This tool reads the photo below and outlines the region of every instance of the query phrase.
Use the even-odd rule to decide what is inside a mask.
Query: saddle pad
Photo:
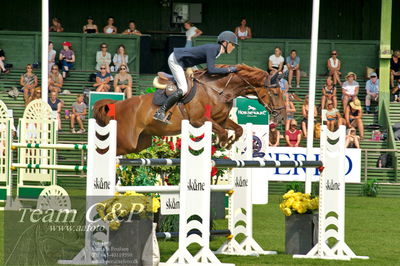
[[[157,89],[155,93],[154,94],[152,103],[157,106],[160,106],[164,104],[164,103],[168,98],[165,93],[165,90],[163,89]],[[197,89],[197,82],[194,82],[191,90],[188,95],[184,96],[179,102],[185,104],[191,101],[194,97],[196,93]]]

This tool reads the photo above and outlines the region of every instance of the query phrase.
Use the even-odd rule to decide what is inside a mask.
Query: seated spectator
[[[288,97],[289,85],[287,80],[283,78],[283,75],[281,71],[278,75],[278,79],[280,88],[282,91],[282,95],[283,93],[284,100],[288,100]]]
[[[119,73],[115,76],[114,81],[114,86],[115,92],[124,92],[127,99],[131,98],[132,96],[132,79],[131,75],[127,73],[127,69],[126,65],[122,65],[119,69]]]
[[[390,75],[391,88],[394,88],[395,86],[394,81],[397,80],[397,82],[400,78],[400,51],[398,50],[394,51],[394,52],[390,61],[390,69],[391,77]]]
[[[358,97],[359,89],[359,84],[356,80],[357,78],[356,74],[353,72],[349,72],[346,76],[346,80],[342,85],[342,95],[343,109],[345,110],[349,101],[351,101],[357,98]]]
[[[66,41],[62,43],[63,48],[60,52],[59,57],[60,62],[61,60],[62,68],[62,75],[65,80],[66,76],[73,67],[75,60],[75,55],[73,50],[72,49],[72,45],[70,42]]]
[[[323,110],[326,106],[326,102],[328,101],[332,101],[334,109],[335,108],[337,108],[336,85],[333,85],[333,81],[331,76],[329,76],[326,80],[326,82],[322,89],[322,93],[321,106]]]
[[[295,119],[294,118],[296,110],[295,106],[293,103],[293,97],[289,96],[286,101],[285,103],[286,107],[286,115],[285,130],[289,130],[291,121]]]
[[[114,25],[113,27],[114,21],[114,17],[108,17],[107,21],[107,25],[103,28],[103,33],[108,34],[117,34],[117,29]]]
[[[345,125],[346,124],[339,111],[339,110],[334,107],[333,101],[329,100],[328,99],[326,106],[327,111],[326,112],[326,124],[329,130],[333,132],[341,125]]]
[[[61,74],[60,75],[58,67],[57,65],[53,65],[51,69],[51,71],[48,78],[49,78],[48,84],[50,93],[51,92],[55,92],[57,94],[61,92],[61,90],[63,83],[63,78]]]
[[[96,75],[96,83],[92,86],[96,88],[96,92],[108,92],[110,88],[109,82],[111,81],[111,74],[106,71],[106,66],[104,65],[103,64],[100,68],[100,73],[99,71]]]
[[[398,83],[397,86],[394,87],[391,91],[391,92],[394,96],[394,100],[392,101],[396,102],[400,102],[400,83]]]
[[[56,51],[54,49],[54,45],[52,41],[49,41],[48,50],[48,71],[50,74],[53,65],[55,65]]]
[[[40,87],[36,87],[35,89],[34,87],[32,94],[28,96],[27,100],[25,102],[25,106],[27,106],[30,102],[34,100],[41,99],[41,89]]]
[[[106,71],[109,73],[110,72],[111,56],[111,55],[107,50],[108,47],[106,43],[102,43],[100,46],[101,51],[97,51],[96,56],[96,68],[94,68],[98,71],[100,71],[100,67],[104,65],[106,67]]]
[[[83,26],[83,33],[94,34],[94,33],[98,33],[98,28],[96,24],[94,24],[94,20],[92,16],[88,16],[87,19],[87,24]]]
[[[349,104],[346,108],[345,111],[345,116],[346,124],[348,128],[353,127],[358,128],[360,137],[362,140],[364,137],[364,128],[362,118],[362,109],[360,100],[356,98],[351,102]]]
[[[286,143],[288,147],[299,147],[301,139],[301,134],[302,136],[301,130],[298,130],[297,127],[297,122],[293,119],[291,120],[290,121],[290,125],[289,129],[285,131],[285,137]]]
[[[71,120],[71,132],[74,133],[83,133],[86,131],[84,127],[83,122],[87,113],[87,107],[83,100],[84,98],[82,94],[78,94],[76,100],[77,101],[72,104],[72,113],[70,118]],[[80,127],[80,130],[76,131],[74,125],[75,127],[75,121],[77,121]]]
[[[51,22],[52,24],[49,29],[50,32],[64,32],[64,30],[62,26],[61,27],[61,22],[59,18],[55,17],[53,18],[52,18]]]
[[[26,69],[26,73],[22,74],[20,78],[20,84],[24,93],[24,100],[27,105],[28,98],[32,95],[33,95],[34,90],[38,85],[38,80],[37,76],[33,73],[33,68],[31,64],[27,64]]]
[[[295,50],[291,50],[290,54],[291,55],[286,58],[286,65],[288,69],[288,78],[289,88],[293,87],[292,86],[292,82],[293,76],[295,73],[296,79],[296,88],[300,88],[300,59],[297,55],[297,51]]]
[[[360,138],[357,134],[356,136],[356,129],[353,127],[352,127],[348,129],[348,132],[346,136],[346,148],[356,148],[360,149]]]
[[[128,27],[129,28],[125,30],[122,34],[129,35],[135,35],[140,36],[143,34],[138,30],[136,29],[136,25],[135,21],[130,21]]]
[[[283,69],[284,61],[283,55],[282,57],[282,52],[281,48],[277,47],[276,47],[274,51],[274,54],[269,57],[268,65],[268,69],[271,76],[272,75],[279,71],[280,73]]]
[[[63,102],[57,97],[57,93],[53,91],[53,92],[50,93],[50,97],[48,99],[48,103],[50,106],[52,110],[52,111],[57,112],[57,118],[58,130],[61,130],[61,111],[63,104]]]
[[[309,99],[309,95],[306,95],[304,102],[302,106],[302,112],[303,118],[301,124],[303,136],[306,138],[307,136],[308,117],[308,115]],[[314,104],[314,122],[317,115],[318,114],[316,106]]]
[[[5,64],[4,62],[6,58],[5,57],[5,53],[3,49],[0,49],[0,71],[3,73],[8,74],[9,72],[9,70],[5,68]]]
[[[186,29],[186,41],[185,48],[188,48],[193,47],[192,39],[197,37],[201,35],[203,32],[192,24],[190,21],[186,21],[184,24],[184,28]]]
[[[235,29],[235,33],[239,39],[243,40],[252,38],[252,33],[251,28],[247,26],[247,22],[246,18],[242,18],[241,21],[240,26],[236,27]]]
[[[373,71],[370,75],[370,80],[367,81],[366,86],[366,93],[367,93],[365,101],[366,111],[366,113],[370,113],[371,112],[370,108],[371,102],[371,100],[377,102],[378,102],[379,96],[379,79],[377,78],[377,74],[374,72]]]
[[[271,123],[269,126],[269,147],[277,147],[279,146],[280,138],[280,132],[279,132],[276,127],[278,125],[274,123]]]
[[[341,62],[337,57],[337,51],[335,50],[334,49],[331,53],[331,58],[328,59],[327,64],[328,71],[328,75],[332,77],[334,86],[335,85],[337,84],[341,85],[340,77],[341,73],[340,71],[341,67]]]
[[[126,53],[125,46],[121,44],[122,45],[119,45],[117,49],[116,54],[114,54],[113,59],[114,66],[114,70],[116,73],[119,69],[121,65],[125,65],[127,69],[127,72],[129,72],[129,68],[127,66],[129,62],[129,57]]]

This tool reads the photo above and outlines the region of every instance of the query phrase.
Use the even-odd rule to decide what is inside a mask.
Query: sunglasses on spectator
[[[377,76],[371,76],[371,78],[377,78]]]
[[[337,53],[333,53],[330,55],[337,55]]]
[[[101,67],[100,69],[107,69],[105,67]]]

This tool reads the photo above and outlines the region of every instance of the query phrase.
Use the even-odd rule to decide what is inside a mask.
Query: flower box
[[[295,213],[289,216],[285,216],[285,254],[307,254],[318,241],[318,214],[295,214]]]

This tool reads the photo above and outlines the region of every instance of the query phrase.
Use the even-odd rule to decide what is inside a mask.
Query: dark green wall
[[[215,35],[223,30],[232,29],[239,24],[240,17],[244,16],[248,18],[248,23],[253,29],[255,37],[278,38],[300,38],[305,39],[310,37],[312,0],[282,0],[278,1],[258,0],[247,1],[241,0],[182,0],[177,2],[199,2],[203,4],[203,23],[197,25],[208,35]],[[95,0],[86,0],[82,1],[72,0],[50,0],[51,6],[50,14],[61,18],[66,32],[79,32],[88,14],[94,16],[96,22],[100,27],[104,27],[106,17],[110,15],[116,17],[116,26],[120,29],[125,29],[129,19],[137,20],[138,28],[144,31],[169,30],[170,8],[162,8],[159,0]],[[337,0],[333,1],[321,0],[320,29],[320,39],[370,40],[379,40],[380,14],[380,0]],[[40,0],[14,0],[12,1],[2,1],[2,17],[0,28],[11,30],[40,31]],[[400,1],[393,1],[396,8]],[[398,16],[392,16],[397,20]]]

